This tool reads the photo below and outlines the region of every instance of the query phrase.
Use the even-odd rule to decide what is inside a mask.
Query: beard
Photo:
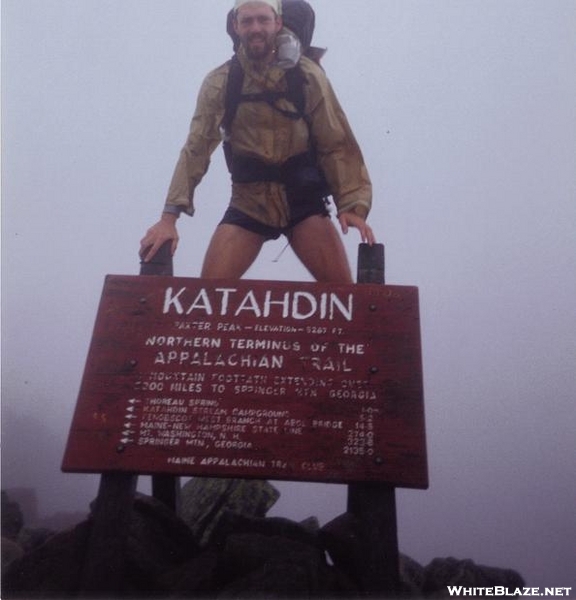
[[[275,38],[261,34],[253,34],[253,35],[245,38],[242,41],[247,57],[252,60],[261,60],[265,59],[273,53],[275,45]]]

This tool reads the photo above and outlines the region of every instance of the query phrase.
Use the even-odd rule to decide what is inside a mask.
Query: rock
[[[355,588],[346,579],[335,573],[333,568],[326,563],[324,552],[321,548],[280,536],[246,533],[230,535],[227,539],[221,557],[221,570],[220,577],[224,585],[218,594],[218,598],[252,598],[263,596],[267,598],[325,596],[331,596],[345,590],[349,591]]]
[[[265,565],[234,581],[227,586],[218,594],[217,598],[244,598],[248,599],[261,598],[271,599],[276,598],[307,598],[317,594],[317,583],[314,578],[310,582],[310,576],[314,574],[307,565],[300,563],[279,562]]]
[[[365,589],[365,583],[362,579],[361,575],[364,571],[361,567],[366,555],[366,546],[367,542],[363,534],[361,526],[356,517],[350,513],[344,513],[325,525],[320,531],[319,536],[335,566],[353,582],[360,589]],[[424,581],[424,568],[414,560],[407,556],[400,554],[399,562],[400,594],[410,596],[419,595]]]
[[[1,563],[2,573],[4,573],[7,567],[14,561],[20,559],[24,555],[24,551],[21,546],[11,539],[2,537],[1,542]]]
[[[298,523],[301,527],[308,531],[318,533],[320,529],[320,526],[318,518],[313,516],[311,516]]]
[[[129,589],[141,592],[160,591],[162,587],[161,578],[166,571],[192,558],[198,551],[198,545],[194,536],[186,524],[162,502],[151,497],[137,494],[130,522],[130,527],[127,545],[127,565]]]
[[[400,553],[400,560],[399,564],[400,570],[400,580],[404,591],[407,596],[420,596],[421,594],[424,580],[424,567],[416,561],[408,556]]]
[[[162,503],[149,497],[138,495],[134,503],[134,509],[131,515],[126,554],[126,589],[133,593],[159,592],[162,588],[162,577],[166,571],[191,559],[198,550],[198,546],[192,533],[183,521]],[[30,597],[46,595],[65,597],[76,594],[81,587],[81,578],[85,554],[93,522],[89,519],[68,531],[55,534],[42,545],[8,566],[3,582],[3,588],[14,593],[24,591]]]
[[[16,542],[18,535],[24,524],[23,514],[18,503],[11,500],[6,492],[2,490],[1,495],[1,536]]]
[[[266,564],[277,562],[303,563],[315,567],[325,561],[322,549],[304,543],[279,536],[271,536],[254,533],[232,534],[227,538],[222,554],[222,562],[226,567],[228,580],[238,577],[255,570]]]
[[[163,589],[173,597],[203,597],[208,596],[213,590],[218,588],[219,584],[219,553],[215,550],[208,549],[195,556],[190,560],[178,566],[167,570],[159,579],[159,583]]]
[[[214,530],[210,540],[211,544],[222,545],[227,537],[234,534],[253,533],[269,536],[275,536],[289,539],[320,548],[321,544],[319,537],[319,527],[317,519],[309,519],[302,523],[298,523],[281,517],[272,517],[262,518],[250,517],[225,510]]]
[[[356,583],[356,585],[361,585],[361,581],[358,580],[357,574],[361,571],[360,566],[363,559],[363,545],[359,522],[351,513],[343,513],[325,525],[320,531],[319,535],[334,565]]]
[[[357,598],[367,595],[361,573],[366,554],[366,532],[352,514],[345,513],[321,528],[314,517],[300,523],[279,517],[265,517],[266,512],[279,495],[268,483],[233,480],[201,480],[189,487],[186,501],[188,524],[161,502],[150,497],[137,494],[130,517],[126,551],[126,569],[124,580],[109,596],[140,598],[312,598]],[[25,553],[13,540],[3,539],[2,548],[2,598],[58,598],[77,597],[82,588],[82,574],[93,521],[89,519],[69,530],[55,534],[20,528],[19,539],[28,539],[30,551]],[[403,585],[396,595],[400,597],[448,597],[448,586],[521,588],[525,585],[516,571],[476,565],[472,560],[435,559],[425,568],[407,556],[400,555],[400,578]],[[106,547],[102,556],[108,561],[109,555]],[[43,535],[51,536],[42,544]],[[327,561],[328,552],[334,564]]]
[[[227,582],[218,597],[256,597],[264,594],[267,598],[292,596],[303,597],[318,595],[331,596],[343,593],[356,594],[358,590],[348,578],[326,563],[325,549],[320,540],[318,519],[311,518],[299,523],[281,517],[251,518],[232,513],[224,513],[210,541],[222,549],[219,580]]]
[[[488,587],[501,586],[512,590],[525,585],[523,578],[514,570],[477,565],[471,560],[460,560],[451,557],[447,558],[437,558],[433,560],[425,567],[422,588],[424,595],[432,597],[449,597],[447,586],[455,585],[466,587]]]
[[[89,522],[84,522],[69,531],[58,533],[44,544],[11,564],[4,575],[2,583],[4,597],[38,598],[53,597],[62,598],[74,596],[79,588],[80,578],[84,554],[90,529]]]
[[[45,528],[30,528],[24,527],[20,530],[17,541],[26,553],[30,552],[43,544],[55,534],[55,531]]]
[[[264,517],[277,500],[280,494],[272,485],[265,481],[255,480],[226,479],[214,478],[194,478],[184,485],[181,492],[181,515],[194,534],[201,546],[206,546],[210,540],[210,536],[225,512],[232,512],[249,517]]]

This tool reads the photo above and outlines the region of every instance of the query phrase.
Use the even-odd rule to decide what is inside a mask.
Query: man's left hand
[[[344,212],[339,215],[338,218],[341,228],[343,234],[346,235],[350,227],[353,227],[358,229],[360,233],[362,241],[371,245],[375,243],[375,237],[371,228],[362,217],[350,212]]]

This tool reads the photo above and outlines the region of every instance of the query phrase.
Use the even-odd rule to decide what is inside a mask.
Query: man
[[[287,73],[278,63],[276,55],[277,37],[283,26],[281,16],[281,0],[237,0],[235,4],[234,30],[241,44],[236,54],[243,71],[242,94],[253,94],[254,101],[246,100],[239,104],[229,130],[225,132],[232,165],[232,193],[229,207],[213,235],[205,256],[201,274],[202,278],[241,278],[256,258],[265,242],[285,234],[294,252],[317,281],[339,283],[353,283],[352,276],[341,239],[329,216],[325,201],[326,191],[319,182],[326,180],[338,211],[338,220],[345,235],[350,227],[358,228],[362,241],[374,243],[374,235],[366,220],[371,204],[372,192],[370,180],[360,151],[343,111],[322,69],[304,56],[298,62],[304,77],[305,115],[301,118],[294,118],[294,105],[282,94],[287,88]],[[222,140],[222,122],[225,114],[226,88],[231,67],[229,62],[209,73],[201,88],[189,135],[176,166],[161,219],[148,230],[141,242],[141,256],[146,263],[166,241],[171,241],[171,251],[175,252],[178,242],[176,222],[181,212],[192,215],[194,190],[208,169],[210,156]],[[259,101],[263,92],[273,94],[274,102]]]

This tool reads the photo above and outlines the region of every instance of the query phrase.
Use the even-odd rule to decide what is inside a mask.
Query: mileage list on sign
[[[285,282],[209,280],[170,277],[107,276],[62,467],[69,472],[121,471],[152,474],[196,475],[341,482],[380,481],[406,487],[427,487],[427,478],[418,300],[416,287],[371,285],[331,285]]]

